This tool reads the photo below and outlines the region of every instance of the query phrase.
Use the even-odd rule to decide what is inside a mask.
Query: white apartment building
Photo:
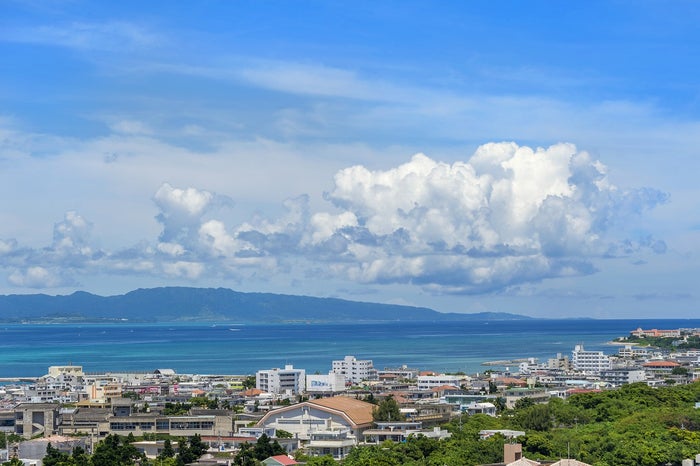
[[[344,360],[336,360],[332,361],[332,372],[344,375],[347,380],[354,384],[357,384],[364,380],[377,380],[377,371],[373,366],[372,360],[359,360],[352,356],[345,356]]]
[[[596,374],[602,371],[612,369],[611,359],[601,351],[589,351],[585,350],[583,345],[576,345],[572,353],[572,361],[573,369],[576,371],[592,374]]]
[[[459,388],[463,379],[469,379],[465,376],[451,375],[440,374],[442,375],[425,375],[417,377],[417,388],[420,390],[429,390],[433,388],[444,386],[454,386]]]
[[[275,368],[268,370],[261,370],[256,372],[256,388],[269,393],[278,394],[299,394],[305,389],[305,369],[296,369],[291,365],[286,365],[284,369]]]

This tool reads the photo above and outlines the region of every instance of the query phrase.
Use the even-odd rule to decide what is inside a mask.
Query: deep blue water
[[[602,350],[612,355],[618,347],[605,344],[617,336],[624,336],[637,327],[650,328],[700,327],[699,320],[544,320],[469,322],[409,322],[334,324],[278,324],[252,325],[171,323],[167,324],[121,324],[0,325],[0,377],[37,376],[45,374],[49,365],[81,364],[85,371],[152,371],[158,368],[171,368],[181,373],[224,374],[250,374],[256,371],[291,364],[308,372],[329,372],[332,359],[341,359],[346,355],[373,360],[376,368],[407,366],[427,370],[474,373],[484,371],[483,361],[535,357],[545,360],[559,353],[570,354],[575,344],[583,343],[587,349]]]

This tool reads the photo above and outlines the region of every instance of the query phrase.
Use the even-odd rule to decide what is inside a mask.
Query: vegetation
[[[700,349],[700,336],[689,335],[682,338],[678,337],[652,337],[650,336],[638,337],[631,335],[623,339],[618,340],[622,342],[639,346],[649,346],[672,351],[679,350]]]
[[[498,434],[481,441],[479,431],[486,429],[511,429],[525,431],[525,436],[518,439],[523,445],[523,452],[526,457],[538,460],[556,460],[570,456],[595,466],[656,466],[668,464],[679,465],[684,458],[692,458],[700,452],[700,410],[693,407],[700,399],[700,383],[652,388],[643,383],[628,385],[616,390],[577,394],[566,400],[554,398],[544,405],[520,401],[515,409],[503,411],[499,418],[480,415],[457,417],[445,426],[452,434],[451,438],[442,441],[419,436],[411,437],[404,443],[385,442],[380,445],[354,448],[341,466],[375,465],[380,466],[447,466],[488,464],[502,461],[504,438]],[[77,447],[70,455],[49,446],[44,462],[45,466],[119,466],[151,464],[130,444],[131,438],[111,435],[98,444],[92,457]],[[285,453],[280,444],[264,435],[254,444],[245,444],[234,460],[234,465],[257,466],[267,457]],[[200,438],[196,436],[189,440],[181,439],[179,452],[176,456],[171,445],[166,444],[156,464],[166,466],[180,466],[196,460],[206,449]],[[375,413],[377,420],[397,420],[398,404],[390,397],[378,404]],[[310,466],[330,466],[338,463],[327,456],[319,458],[304,458]],[[20,466],[7,461],[3,466]]]
[[[16,443],[22,440],[22,437],[14,433],[10,433],[0,432],[0,449],[6,449],[9,444]]]
[[[168,416],[187,415],[190,409],[191,409],[192,405],[188,403],[182,403],[178,402],[176,403],[166,402],[164,406],[163,415]]]
[[[276,440],[272,442],[268,436],[263,434],[254,445],[245,442],[241,447],[241,449],[235,458],[233,464],[239,466],[255,466],[259,465],[261,461],[271,456],[286,454],[286,451]]]
[[[400,411],[400,405],[390,396],[379,403],[373,410],[373,420],[376,422],[386,422],[393,421],[397,422],[405,420],[405,416]]]
[[[669,463],[678,465],[685,458],[692,458],[700,452],[700,410],[694,409],[694,403],[700,400],[700,383],[671,387],[651,388],[641,382],[615,390],[574,395],[567,401],[555,398],[545,404],[519,403],[515,409],[504,411],[502,417],[494,418],[483,415],[462,416],[453,420],[446,427],[452,434],[452,438],[441,441],[420,437],[410,437],[406,443],[385,442],[380,445],[354,449],[341,466],[373,465],[392,466],[475,465],[502,462],[504,437],[496,435],[484,440],[479,440],[479,431],[486,429],[512,429],[525,431],[526,435],[520,439],[525,457],[541,460],[556,460],[570,456],[595,466],[657,466]]]

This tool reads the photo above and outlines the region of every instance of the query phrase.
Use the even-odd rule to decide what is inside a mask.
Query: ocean
[[[586,349],[615,353],[619,347],[608,344],[614,338],[627,335],[636,328],[700,328],[700,320],[534,320],[455,322],[306,323],[280,324],[178,323],[140,324],[127,323],[93,324],[0,324],[0,377],[33,377],[46,374],[50,365],[82,365],[86,372],[154,371],[159,368],[170,368],[179,373],[222,374],[252,374],[258,370],[293,365],[310,373],[327,373],[331,367],[331,361],[349,355],[373,360],[375,368],[406,366],[423,370],[476,373],[489,369],[482,362],[534,357],[544,361],[560,353],[570,355],[575,344],[584,344]]]

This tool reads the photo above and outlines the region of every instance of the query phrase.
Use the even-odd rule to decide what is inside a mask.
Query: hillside
[[[428,308],[352,301],[333,298],[324,298],[266,293],[245,293],[223,288],[162,287],[149,289],[138,289],[122,295],[102,296],[80,291],[69,295],[50,296],[44,294],[0,296],[0,322],[67,322],[117,320],[140,321],[183,321],[187,320],[208,321],[256,322],[313,321],[381,321],[394,320],[409,321],[432,320],[500,320],[523,319],[528,317],[504,313],[479,313],[475,314],[441,313]]]

